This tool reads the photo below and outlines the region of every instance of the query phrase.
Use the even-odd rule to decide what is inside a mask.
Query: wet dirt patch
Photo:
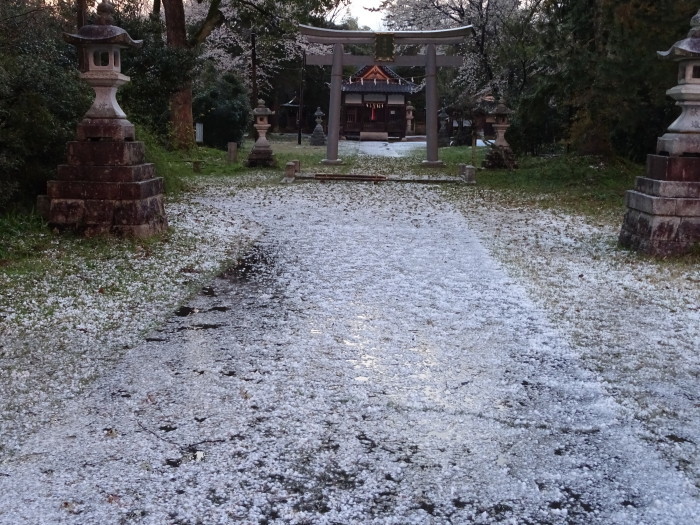
[[[268,248],[260,245],[255,245],[252,249],[241,258],[231,267],[220,274],[219,278],[232,282],[248,281],[261,276],[269,275],[271,269],[274,265],[274,258]]]
[[[197,309],[192,307],[186,306],[182,306],[175,311],[175,315],[179,317],[186,317],[193,314],[197,312]]]

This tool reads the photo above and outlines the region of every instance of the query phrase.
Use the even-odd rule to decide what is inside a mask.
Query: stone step
[[[164,192],[163,178],[153,178],[144,181],[132,182],[104,182],[82,181],[66,181],[56,180],[47,182],[47,193],[50,199],[76,199],[99,200],[113,200],[117,201],[126,200],[145,199]]]
[[[143,142],[137,141],[120,142],[118,141],[87,141],[85,142],[73,141],[68,143],[67,164],[74,166],[120,166],[139,165],[145,163],[145,146]]]
[[[155,168],[154,164],[148,163],[129,166],[83,166],[59,165],[57,170],[56,179],[63,181],[80,181],[103,182],[137,182],[155,178]]]

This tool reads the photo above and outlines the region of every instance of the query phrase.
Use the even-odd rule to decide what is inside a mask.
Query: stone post
[[[63,39],[85,51],[87,70],[80,76],[95,90],[95,100],[77,128],[76,141],[68,143],[67,164],[58,166],[56,179],[47,183],[47,195],[41,199],[48,204],[46,211],[49,225],[60,230],[69,229],[88,236],[106,234],[145,237],[165,231],[167,224],[163,201],[163,179],[156,177],[154,165],[145,162],[145,148],[142,142],[135,141],[134,128],[115,99],[118,88],[130,80],[121,71],[120,51],[125,48],[142,46],[142,41],[133,41],[124,30],[112,24],[113,6],[106,0],[97,7],[97,24],[83,26],[77,34],[65,34]]]
[[[668,51],[657,53],[663,58],[678,62],[678,85],[668,90],[667,94],[676,100],[682,111],[679,117],[657,141],[657,153],[648,155],[645,175],[637,177],[634,189],[627,192],[625,200],[627,209],[619,237],[622,246],[655,256],[667,256],[688,253],[700,246],[700,9],[691,21],[691,29],[687,38],[675,43]]]
[[[227,145],[227,163],[231,164],[237,162],[238,154],[238,144],[235,142],[229,142]]]

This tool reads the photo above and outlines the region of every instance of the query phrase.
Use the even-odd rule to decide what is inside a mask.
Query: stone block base
[[[148,198],[164,192],[163,178],[152,178],[147,180],[134,182],[96,182],[83,180],[69,181],[54,180],[47,183],[47,192],[50,199],[75,199],[98,200],[135,200]]]
[[[155,178],[155,168],[153,164],[147,163],[125,166],[92,166],[70,165],[58,165],[56,179],[60,181],[79,181],[104,182],[123,183],[144,181]]]
[[[133,141],[135,137],[134,125],[125,119],[97,118],[85,118],[78,124],[76,137],[78,141],[106,140],[121,141]]]
[[[381,132],[362,131],[360,134],[360,141],[378,141],[389,142],[389,136],[388,132]]]
[[[700,245],[700,158],[690,157],[666,157],[659,155],[649,155],[647,161],[647,170],[646,177],[637,177],[634,189],[627,192],[625,200],[628,209],[625,215],[619,239],[621,245],[650,255],[661,256],[680,255],[691,251]]]
[[[163,202],[163,195],[159,194],[148,198],[135,200],[79,199],[59,198],[51,199],[48,212],[48,221],[51,227],[61,230],[70,230],[87,236],[106,235],[145,237],[162,232],[168,227]]]
[[[342,165],[343,163],[342,159],[341,159],[335,158],[337,159],[322,159],[319,163],[326,165]]]
[[[168,227],[163,203],[164,179],[155,176],[154,165],[144,162],[145,148],[143,142],[107,140],[71,141],[68,145],[68,163],[58,167],[57,178],[47,183],[47,195],[39,200],[50,227],[62,230],[71,230],[87,236],[104,235],[147,237],[163,231]],[[95,122],[83,121],[83,132],[101,133],[101,126],[107,126],[99,119]],[[129,127],[125,125],[119,128],[129,132]]]
[[[680,217],[649,214],[638,210],[630,209],[625,214],[622,228],[619,237],[620,245],[647,254],[661,257],[686,254],[700,245],[700,217]]]
[[[145,153],[145,145],[141,142],[95,141],[81,142],[76,141],[68,143],[67,161],[70,166],[134,166],[144,163]]]
[[[277,162],[271,149],[268,148],[264,149],[254,147],[248,157],[246,164],[247,167],[277,167]]]
[[[672,157],[660,155],[648,155],[647,160],[646,169],[647,177],[656,180],[690,182],[700,182],[700,157]]]

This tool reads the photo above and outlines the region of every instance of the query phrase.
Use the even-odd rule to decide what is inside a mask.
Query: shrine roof
[[[391,93],[398,94],[403,93],[408,94],[415,93],[421,90],[423,87],[403,78],[387,66],[379,65],[368,65],[363,67],[351,76],[349,80],[344,80],[341,88],[343,92],[350,93]]]

